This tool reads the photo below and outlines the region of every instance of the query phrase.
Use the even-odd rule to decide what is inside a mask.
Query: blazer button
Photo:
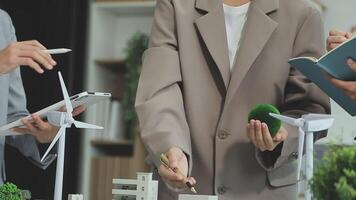
[[[227,139],[230,135],[228,132],[224,131],[219,131],[218,136],[219,139],[223,140]]]
[[[218,194],[223,195],[227,192],[227,187],[223,186],[220,186],[217,188]]]

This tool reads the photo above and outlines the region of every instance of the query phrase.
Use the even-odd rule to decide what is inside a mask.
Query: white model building
[[[69,194],[68,196],[68,200],[83,200],[84,199],[82,194]]]
[[[113,199],[122,200],[157,200],[158,190],[158,181],[156,181],[152,180],[152,173],[137,173],[137,180],[127,179],[113,179],[113,181],[114,189],[112,189]]]
[[[201,195],[194,195],[182,194],[180,195],[179,196],[179,200],[218,200],[218,196]]]

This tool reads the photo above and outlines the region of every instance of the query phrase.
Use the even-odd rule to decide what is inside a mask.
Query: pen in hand
[[[71,49],[63,48],[60,48],[56,49],[50,49],[42,50],[46,53],[51,54],[62,54],[67,53],[72,51]]]
[[[177,170],[172,169],[169,164],[169,160],[165,154],[161,154],[160,156],[160,160],[163,165],[167,168],[174,172],[174,173],[178,173],[180,176],[184,177],[182,181],[183,181],[186,186],[192,191],[190,192],[197,193],[196,189],[194,187],[188,180],[186,176],[177,169]]]

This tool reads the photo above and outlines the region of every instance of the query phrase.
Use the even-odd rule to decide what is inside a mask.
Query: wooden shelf
[[[95,148],[100,152],[105,153],[105,155],[126,156],[132,156],[133,152],[133,142],[129,140],[117,140],[111,139],[113,140],[107,139],[95,139],[91,141],[91,145]]]
[[[126,63],[127,62],[123,59],[98,59],[94,62],[99,66],[103,67],[115,72],[121,73],[125,73],[126,71],[125,67]]]
[[[86,78],[86,86],[87,90],[97,90],[110,92],[115,99],[121,100],[124,95],[126,87],[126,80],[125,65],[123,58],[127,45],[127,41],[137,32],[149,33],[151,29],[156,2],[154,1],[131,1],[95,0],[90,2],[88,44],[88,55],[87,59],[88,66]],[[91,138],[91,134],[83,134],[85,143],[82,148],[83,156],[83,163],[81,163],[81,174],[80,176],[82,184],[80,188],[83,194],[91,199],[98,199],[105,200],[112,199],[111,191],[112,177],[135,178],[138,171],[148,171],[150,168],[146,165],[145,160],[147,153],[144,148],[144,145],[137,140],[133,141],[117,140],[111,140],[99,138]],[[99,117],[95,117],[97,109],[91,109],[85,114],[88,119],[92,119],[93,123],[102,121]]]
[[[123,98],[126,85],[126,81],[125,74],[126,70],[125,65],[125,60],[121,59],[97,59],[96,58],[95,63],[97,67],[100,67],[102,75],[105,77],[105,82],[103,82],[103,87],[107,89],[105,90],[111,93],[113,98],[120,100]]]
[[[154,13],[154,9],[156,4],[156,1],[147,0],[145,1],[119,1],[113,2],[115,1],[105,2],[98,2],[94,3],[94,7],[101,10],[104,10],[116,15],[128,15],[132,14],[136,15],[138,14],[147,15],[151,15]]]
[[[119,147],[122,146],[126,146],[131,145],[129,146],[133,145],[133,142],[130,140],[123,140],[107,139],[93,139],[91,142],[92,145],[96,146],[103,145],[103,146],[108,145],[115,145]]]

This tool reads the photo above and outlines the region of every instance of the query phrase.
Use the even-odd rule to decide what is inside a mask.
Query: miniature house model
[[[158,181],[156,181],[152,180],[152,173],[137,173],[137,180],[125,179],[113,179],[113,181],[114,189],[112,189],[113,199],[122,200],[157,200],[158,188]]]
[[[179,200],[218,200],[218,196],[214,196],[200,195],[193,195],[181,194],[183,195],[179,195]]]
[[[83,200],[84,199],[82,194],[69,194],[68,196],[68,200]]]

